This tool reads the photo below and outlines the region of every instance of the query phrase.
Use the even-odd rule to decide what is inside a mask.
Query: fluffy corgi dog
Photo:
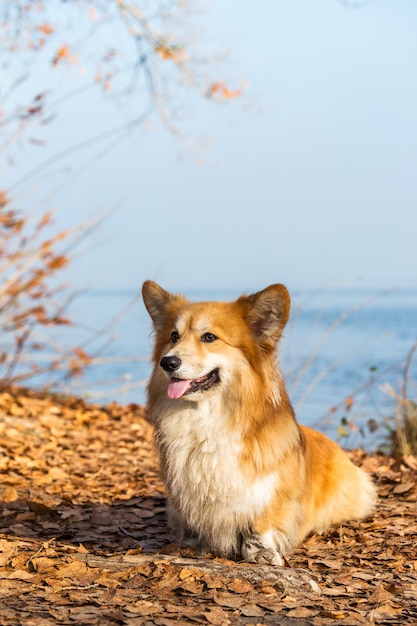
[[[146,281],[143,286],[144,303],[152,319],[155,332],[154,367],[148,386],[148,409],[154,428],[163,476],[169,493],[171,520],[183,541],[198,544],[217,555],[254,562],[282,565],[284,555],[313,531],[320,532],[344,520],[363,518],[372,511],[375,500],[375,490],[369,476],[352,464],[340,447],[323,435],[297,423],[277,362],[276,347],[289,316],[290,298],[286,288],[278,283],[252,295],[242,296],[233,302],[189,302],[184,296],[171,294],[152,281]]]

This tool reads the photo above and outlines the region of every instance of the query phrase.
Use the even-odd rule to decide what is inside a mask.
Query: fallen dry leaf
[[[251,592],[250,591],[252,590],[251,584],[250,586],[247,581],[239,579],[237,579],[237,578],[233,580],[231,584],[229,584],[228,589],[233,592],[238,594]]]

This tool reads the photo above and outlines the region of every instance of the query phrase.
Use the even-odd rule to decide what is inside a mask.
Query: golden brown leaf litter
[[[141,407],[112,405],[102,407],[71,398],[55,398],[17,389],[0,392],[0,621],[3,626],[22,624],[45,626],[60,624],[96,625],[163,626],[179,624],[278,624],[294,626],[344,624],[417,624],[417,458],[411,457],[397,459],[355,451],[351,457],[375,476],[380,498],[377,513],[366,521],[349,523],[320,536],[314,535],[288,557],[288,567],[278,568],[232,562],[195,555],[173,542],[166,525],[164,488],[159,479],[157,463],[152,445],[152,432]]]

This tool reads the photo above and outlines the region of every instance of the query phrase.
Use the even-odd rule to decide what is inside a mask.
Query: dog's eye
[[[179,338],[179,333],[177,331],[173,331],[171,334],[171,339],[172,343],[174,343],[178,342]]]
[[[202,341],[208,343],[214,342],[217,338],[218,337],[213,334],[208,332],[202,335],[201,338]]]

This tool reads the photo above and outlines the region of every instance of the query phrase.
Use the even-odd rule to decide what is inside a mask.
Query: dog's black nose
[[[167,356],[162,358],[160,362],[160,366],[167,372],[172,372],[178,369],[181,365],[181,360],[179,357],[172,355],[174,356]]]

